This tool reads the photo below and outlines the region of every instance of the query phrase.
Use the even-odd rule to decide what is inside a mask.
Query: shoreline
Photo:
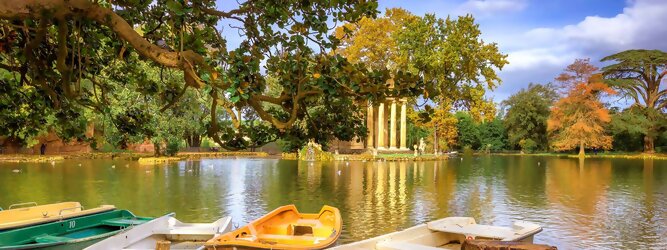
[[[54,162],[72,159],[116,159],[134,161],[138,161],[142,164],[153,164],[171,161],[186,160],[194,160],[212,158],[230,158],[237,157],[253,159],[273,159],[296,160],[291,154],[275,155],[270,155],[265,152],[181,152],[174,156],[164,156],[156,157],[150,153],[114,152],[116,153],[104,152],[94,152],[92,153],[70,154],[44,155],[20,154],[0,154],[0,163],[35,163]],[[429,154],[418,156],[414,156],[410,154],[390,154],[384,155],[380,154],[375,156],[368,154],[340,154],[334,156],[333,161],[432,161],[449,159],[452,156],[446,155],[437,155]],[[667,154],[621,153],[601,153],[599,154],[586,154],[585,158],[639,159],[667,160]],[[476,152],[471,155],[482,156],[486,155],[509,156],[541,156],[558,157],[579,158],[578,154],[553,153],[480,153]]]
[[[667,160],[667,154],[657,153],[652,154],[638,153],[599,153],[597,154],[586,154],[584,158],[606,158],[629,159],[648,159]],[[579,158],[579,154],[553,153],[487,153],[473,153],[476,155],[489,155],[512,156],[545,156],[558,157]]]

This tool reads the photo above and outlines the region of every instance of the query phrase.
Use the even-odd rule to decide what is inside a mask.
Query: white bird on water
[[[340,170],[338,170],[337,172],[337,176],[338,174],[340,176],[342,171]]]
[[[81,164],[80,162],[78,165],[79,167],[83,165]]]
[[[22,171],[19,169],[13,169],[12,172],[15,173],[19,173]]]
[[[51,161],[51,165],[55,165],[55,161]]]
[[[111,168],[115,168],[115,165],[112,165]]]

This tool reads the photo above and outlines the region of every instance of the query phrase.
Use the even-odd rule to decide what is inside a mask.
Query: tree
[[[601,75],[596,75],[589,78],[588,82],[581,82],[575,85],[569,87],[568,95],[559,100],[554,106],[547,122],[547,130],[552,134],[553,138],[551,142],[552,147],[557,151],[568,150],[579,147],[579,156],[583,157],[585,153],[584,147],[610,149],[612,145],[612,137],[608,135],[605,130],[605,125],[611,121],[609,113],[599,100],[599,95],[603,93],[610,94],[616,93],[602,81]]]
[[[479,129],[476,125],[471,115],[465,112],[457,112],[456,117],[458,121],[457,123],[458,137],[458,142],[459,148],[463,149],[468,148],[475,149],[479,149],[481,145],[480,142],[480,134]]]
[[[481,147],[482,149],[491,150],[501,150],[505,148],[507,144],[507,134],[503,125],[502,120],[498,119],[493,120],[481,123],[478,127]]]
[[[423,127],[432,131],[433,136],[433,140],[431,143],[434,151],[445,150],[451,149],[456,143],[458,134],[457,125],[458,120],[452,113],[452,109],[451,102],[443,102],[439,103],[437,108],[431,108],[430,106],[426,106],[425,110],[418,113],[417,125]]]
[[[508,62],[505,55],[499,52],[497,44],[484,42],[480,37],[481,33],[479,26],[471,15],[462,16],[455,18],[437,19],[434,14],[427,14],[423,17],[408,19],[404,28],[396,35],[399,57],[399,64],[410,72],[422,76],[425,90],[424,96],[440,102],[439,98],[451,101],[454,108],[463,107],[469,109],[476,104],[482,103],[486,89],[494,89],[502,80],[496,75],[496,70],[501,70]]]
[[[341,40],[341,46],[335,52],[344,56],[352,62],[356,63],[360,62],[375,70],[389,69],[395,72],[405,66],[399,57],[397,42],[398,33],[402,31],[406,26],[408,21],[418,18],[406,10],[401,8],[392,8],[386,9],[383,17],[371,18],[365,17],[355,23],[348,23],[337,28],[335,32],[336,37]]]
[[[422,94],[424,98],[431,99],[438,103],[446,101],[457,107],[471,108],[484,105],[485,89],[492,89],[501,82],[495,71],[500,70],[508,62],[495,43],[486,43],[480,38],[481,32],[473,17],[469,15],[456,18],[438,19],[432,13],[422,17],[416,16],[402,9],[387,9],[384,17],[372,19],[365,18],[354,24],[348,24],[338,28],[336,34],[342,41],[342,46],[336,52],[347,57],[353,62],[361,62],[376,70],[389,70],[396,83],[401,81],[397,79],[408,73],[420,76],[422,82],[402,82],[411,86],[424,84]],[[485,108],[479,108],[478,113],[483,115]]]
[[[501,103],[504,114],[504,123],[508,136],[508,146],[511,148],[518,148],[521,140],[529,139],[535,143],[539,149],[543,150],[547,149],[548,145],[547,129],[546,122],[550,113],[550,108],[557,97],[557,95],[552,84],[543,85],[530,83],[528,87],[517,92]]]
[[[399,80],[391,91],[384,85],[390,77],[387,72],[372,71],[363,66],[350,63],[343,57],[327,53],[338,46],[339,40],[329,34],[328,22],[355,22],[364,16],[375,16],[378,2],[372,1],[272,1],[264,0],[240,2],[237,6],[223,6],[225,11],[217,10],[215,1],[160,0],[156,1],[29,0],[7,0],[0,4],[0,29],[2,33],[0,55],[0,67],[14,74],[17,83],[12,85],[10,92],[15,94],[24,84],[39,90],[37,98],[27,101],[38,103],[40,98],[51,113],[77,113],[82,107],[100,112],[108,112],[109,90],[123,86],[123,82],[113,81],[117,76],[142,78],[134,62],[127,59],[135,57],[160,69],[174,69],[181,72],[179,93],[187,93],[185,89],[194,89],[208,97],[208,121],[207,134],[222,146],[232,150],[242,149],[248,144],[237,142],[247,135],[239,110],[250,106],[261,119],[282,132],[290,129],[295,122],[306,117],[306,99],[324,97],[343,99],[345,104],[353,100],[382,99],[389,93],[406,95],[422,92],[417,85],[405,86]],[[266,62],[266,71],[277,76],[282,91],[276,96],[265,95],[265,80],[259,62]],[[238,47],[228,49],[226,38],[217,26],[221,21],[231,23],[230,28],[240,34],[242,41]],[[275,112],[264,109],[267,102],[281,107]],[[124,69],[102,74],[106,65]],[[38,121],[24,121],[19,127],[25,127]],[[8,126],[9,134],[18,133],[14,126]],[[0,85],[8,85],[4,77]],[[155,98],[156,92],[145,98]],[[35,120],[39,116],[25,116]],[[419,83],[417,78],[409,82]],[[137,110],[136,115],[146,110]]]
[[[667,128],[667,115],[653,109],[649,109],[638,105],[633,105],[620,112],[613,112],[611,121],[608,130],[613,134],[613,146],[615,150],[630,151],[641,151],[644,147],[642,138],[643,139],[645,135],[651,133],[652,130],[663,131]]]
[[[603,73],[608,80],[610,86],[618,91],[620,95],[633,101],[635,105],[648,110],[643,111],[650,124],[655,124],[643,131],[644,137],[644,153],[653,153],[655,147],[654,142],[657,136],[664,130],[664,126],[658,126],[662,111],[667,108],[667,90],[664,86],[663,80],[667,74],[667,53],[659,50],[628,50],[616,54],[605,57],[600,61],[605,62],[611,61],[616,62],[603,68]]]

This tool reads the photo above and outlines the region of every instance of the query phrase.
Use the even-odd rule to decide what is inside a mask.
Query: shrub
[[[520,140],[519,144],[523,152],[525,152],[532,153],[537,147],[537,143],[531,139],[523,139],[521,140]]]
[[[180,149],[181,144],[180,141],[176,140],[169,140],[167,143],[165,151],[165,154],[169,156],[175,156],[178,152]]]

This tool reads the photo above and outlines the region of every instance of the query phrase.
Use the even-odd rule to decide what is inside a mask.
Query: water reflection
[[[481,223],[508,225],[515,219],[531,220],[544,225],[545,230],[537,236],[537,241],[565,248],[667,248],[667,162],[650,160],[602,159],[581,160],[569,158],[537,157],[467,156],[440,162],[345,162],[315,163],[281,160],[217,159],[186,161],[154,166],[141,166],[135,162],[100,160],[74,160],[53,164],[0,164],[0,206],[27,201],[46,203],[70,200],[80,201],[87,206],[114,204],[142,215],[157,216],[175,210],[179,219],[190,221],[206,221],[230,214],[236,223],[248,222],[281,205],[293,203],[303,212],[316,212],[325,204],[340,207],[345,227],[340,242],[350,242],[394,231],[435,219],[450,216],[473,216]]]

